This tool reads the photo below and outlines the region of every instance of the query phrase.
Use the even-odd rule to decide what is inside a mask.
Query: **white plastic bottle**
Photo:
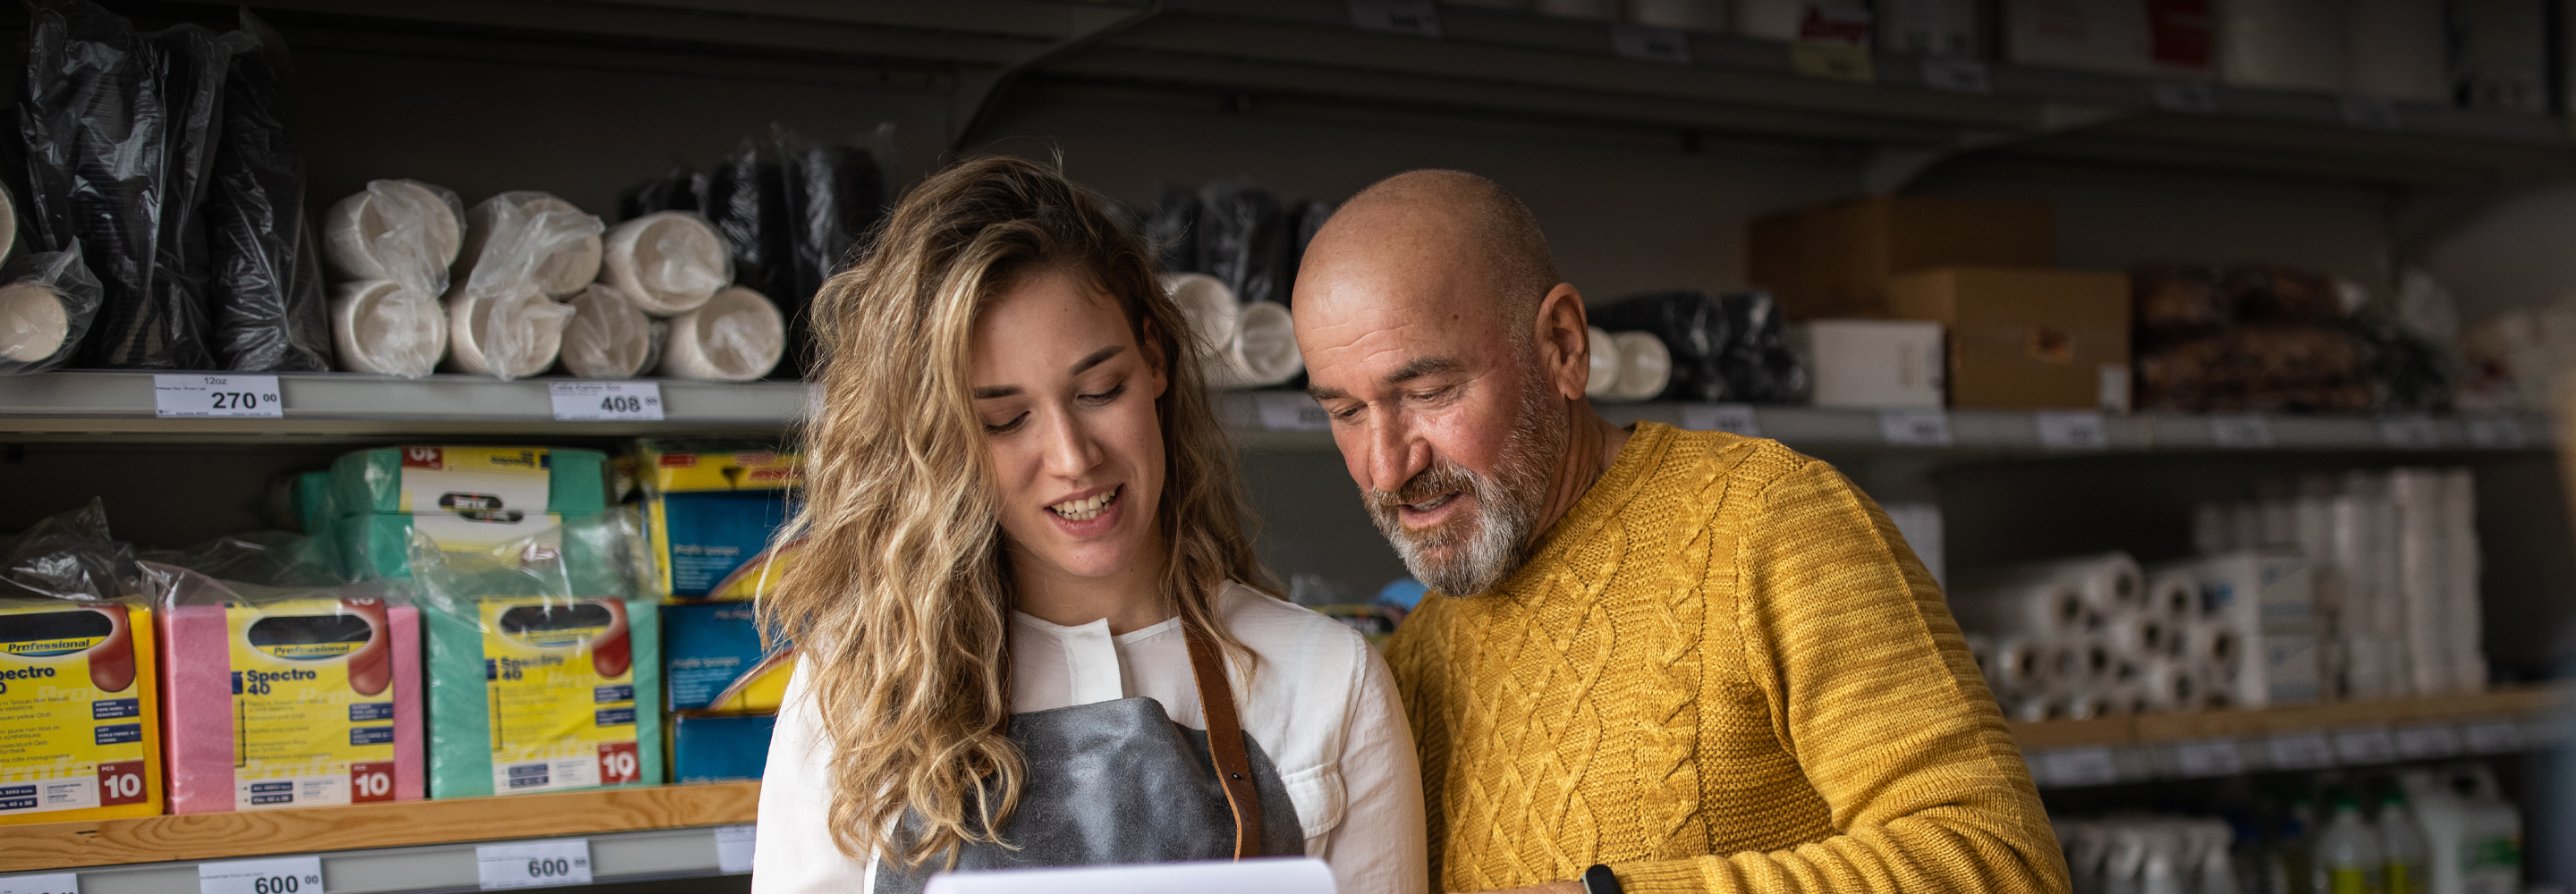
[[[2383,797],[2376,822],[2384,858],[2383,888],[2387,894],[2428,894],[2430,852],[2426,837],[2408,807],[2402,789],[2391,788]]]
[[[2411,810],[2423,828],[2431,856],[2429,894],[2513,894],[2520,890],[2520,818],[2517,810],[2502,798],[2491,772],[2481,764],[2460,764],[2432,770],[2410,770],[2399,773]]]
[[[2383,894],[2382,881],[2383,860],[2377,834],[2362,817],[2356,800],[2349,794],[2338,796],[2333,814],[2316,839],[2315,858],[2319,894]]]

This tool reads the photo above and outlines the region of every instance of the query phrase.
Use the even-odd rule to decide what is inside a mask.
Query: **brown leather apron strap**
[[[1198,627],[1185,621],[1182,625],[1189,658],[1206,724],[1212,760],[1228,799],[1236,825],[1235,859],[1262,857],[1262,813],[1230,683],[1224,667],[1222,648]]]

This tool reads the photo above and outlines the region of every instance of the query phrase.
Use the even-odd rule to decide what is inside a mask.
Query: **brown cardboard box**
[[[1889,281],[1887,302],[1891,317],[1938,321],[1947,329],[1950,402],[1953,407],[2012,408],[2127,408],[2130,352],[2130,291],[2127,277],[2121,273],[2004,267],[1945,267],[1895,277]]]
[[[2054,264],[2053,216],[2049,202],[2029,199],[1935,196],[1881,196],[1848,201],[1771,215],[1754,221],[1750,229],[1748,265],[1751,283],[1777,296],[1787,320],[1886,316],[1885,283],[1890,276],[1938,266],[1961,265],[2050,266]]]

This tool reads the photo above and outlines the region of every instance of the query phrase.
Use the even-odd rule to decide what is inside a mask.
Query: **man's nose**
[[[1400,416],[1380,420],[1371,425],[1370,461],[1368,468],[1372,489],[1393,494],[1398,491],[1428,464],[1429,449],[1415,438],[1409,426],[1405,425]]]

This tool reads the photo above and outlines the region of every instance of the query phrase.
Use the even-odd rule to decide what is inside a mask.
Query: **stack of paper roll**
[[[450,269],[465,239],[462,202],[450,190],[412,180],[379,179],[333,205],[322,221],[323,262],[336,280],[331,307],[332,329],[340,364],[347,370],[415,377],[429,375],[448,348],[448,313],[438,303],[449,287]]]
[[[583,378],[630,378],[643,372],[658,352],[651,319],[618,288],[604,282],[593,284],[567,302],[575,311],[562,333],[560,360],[565,369]]]
[[[692,212],[662,211],[630,219],[606,230],[598,279],[571,300],[578,312],[563,336],[563,367],[574,375],[590,378],[627,378],[649,371],[666,376],[741,382],[766,376],[785,354],[785,320],[772,300],[749,288],[731,286],[734,271],[727,241],[708,220]]]
[[[577,311],[559,300],[580,293],[599,273],[603,254],[600,221],[568,202],[539,190],[503,192],[473,206],[465,215],[464,239],[444,300],[449,314],[450,369],[508,379],[538,374],[556,365],[565,328]]]
[[[1190,325],[1192,342],[1208,386],[1221,389],[1251,389],[1285,384],[1304,370],[1302,359],[1295,342],[1291,317],[1286,306],[1267,301],[1241,302],[1220,280],[1202,273],[1162,274],[1158,280]]]
[[[2209,611],[2202,581],[2187,573],[2147,574],[2127,553],[2114,553],[2022,565],[1989,574],[1963,588],[1956,607],[1962,625],[1978,633],[1971,645],[2000,704],[2016,719],[2079,719],[2108,714],[2202,709],[2236,703],[2231,688],[2239,673],[2227,663],[2242,659],[2245,637]]]
[[[767,375],[782,359],[786,342],[784,319],[774,302],[750,288],[736,286],[722,289],[698,308],[670,319],[657,370],[661,375],[679,378],[745,382]]]
[[[1670,383],[1673,365],[1669,348],[1652,333],[1642,331],[1611,333],[1599,327],[1590,327],[1589,332],[1590,376],[1586,385],[1586,396],[1603,401],[1637,401],[1650,400],[1662,394]]]

